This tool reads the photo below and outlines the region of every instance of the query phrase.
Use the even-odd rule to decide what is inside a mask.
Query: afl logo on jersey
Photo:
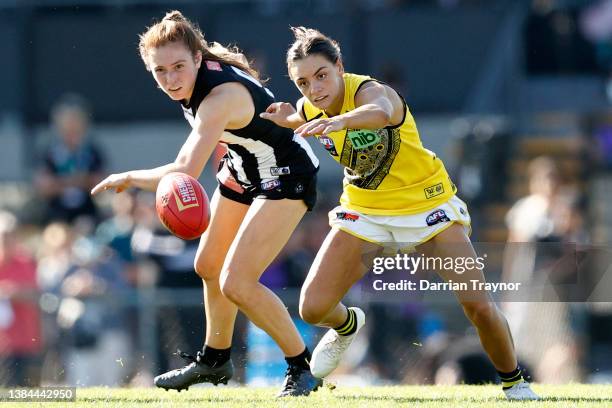
[[[428,215],[426,219],[426,222],[428,226],[432,226],[439,223],[444,222],[449,222],[450,220],[448,216],[446,214],[444,210],[440,209],[438,209]]]
[[[275,179],[276,180],[271,180],[264,182],[261,183],[261,189],[264,190],[271,190],[276,188],[280,186],[281,184],[281,182],[279,180]]]
[[[326,136],[320,136],[319,139],[320,142],[329,153],[334,156],[338,156],[338,154],[336,150],[335,145],[332,139]]]

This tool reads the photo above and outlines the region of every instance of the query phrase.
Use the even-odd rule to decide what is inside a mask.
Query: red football
[[[210,213],[208,197],[204,189],[196,179],[187,174],[175,172],[166,175],[161,179],[156,192],[156,208],[158,216],[165,227],[177,237],[188,240],[200,237],[208,227]]]

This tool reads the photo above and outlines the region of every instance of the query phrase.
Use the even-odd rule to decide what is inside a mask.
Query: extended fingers
[[[321,134],[325,136],[326,136],[330,133],[334,131],[334,129],[333,125],[329,124],[330,125],[325,126]]]
[[[261,112],[258,117],[265,119],[273,121],[278,116],[281,111],[282,102],[277,102],[268,106],[265,112]]]
[[[91,191],[91,195],[94,195],[102,191],[107,189],[108,187],[107,188],[108,183],[106,179],[94,186]]]
[[[307,136],[319,134],[324,128],[326,124],[325,120],[316,120],[307,123],[297,128],[295,132],[296,133],[302,136]]]
[[[96,185],[91,191],[91,195],[93,195],[97,194],[102,191],[107,190],[116,186],[116,182],[114,182],[112,176],[109,176]]]

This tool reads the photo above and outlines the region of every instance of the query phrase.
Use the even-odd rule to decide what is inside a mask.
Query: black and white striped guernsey
[[[236,130],[225,130],[219,142],[227,146],[230,168],[238,182],[246,186],[259,186],[273,180],[291,179],[308,175],[317,171],[319,162],[308,143],[300,136],[294,135],[293,130],[281,127],[268,120],[258,117],[274,101],[274,95],[249,74],[231,65],[219,62],[203,60],[198,72],[193,92],[188,105],[182,103],[184,114],[189,123],[194,126],[194,119],[201,102],[216,86],[230,82],[239,82],[247,88],[254,102],[255,112],[252,120],[246,127]]]

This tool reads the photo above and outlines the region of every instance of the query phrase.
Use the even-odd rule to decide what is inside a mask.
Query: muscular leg
[[[483,347],[496,369],[501,372],[512,372],[517,366],[517,359],[510,331],[506,320],[491,298],[488,293],[469,290],[467,293],[456,290],[456,295],[463,308],[466,315],[476,328]],[[462,257],[475,259],[477,255],[462,226],[458,224],[454,224],[428,242],[417,247],[417,253],[422,253],[426,256],[432,256],[444,258],[449,257]],[[485,282],[484,273],[475,266],[461,274],[450,271],[438,271],[439,275],[446,281],[451,280],[455,282],[466,282],[471,289],[470,279]]]
[[[300,315],[308,323],[332,328],[340,326],[347,318],[347,308],[340,302],[350,288],[368,271],[371,264],[371,260],[380,247],[356,237],[336,228],[332,228],[321,247],[309,272],[301,291],[300,302]]]
[[[203,279],[204,303],[206,322],[205,344],[216,349],[225,349],[231,346],[237,307],[221,293],[219,278],[226,255],[248,210],[249,206],[224,198],[217,190],[213,196],[211,203],[211,218],[208,229],[201,238],[194,264],[196,273]]]
[[[304,351],[305,345],[281,300],[269,289],[259,282],[259,278],[284,246],[305,212],[306,207],[303,201],[286,199],[280,200],[272,200],[256,199],[250,208],[230,248],[223,267],[220,281],[223,294],[240,308],[254,324],[266,331],[276,342],[287,357],[297,356]]]

